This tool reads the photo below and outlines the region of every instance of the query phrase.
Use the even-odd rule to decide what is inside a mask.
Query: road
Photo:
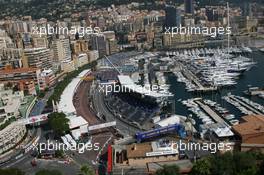
[[[89,133],[90,135],[92,144],[98,143],[99,145],[99,150],[96,150],[86,151],[83,153],[75,153],[70,155],[75,164],[80,165],[84,164],[85,163],[91,165],[96,169],[99,167],[96,165],[94,165],[94,163],[100,160],[102,156],[106,154],[107,152],[107,146],[108,144],[112,144],[113,140],[116,138],[111,131],[111,129],[105,129],[101,130],[93,131],[93,133]],[[83,81],[79,86],[74,96],[73,101],[78,116],[82,116],[89,124],[90,125],[94,125],[99,124],[104,122],[99,119],[96,114],[91,107],[91,104],[89,100],[89,95],[91,84],[91,82],[87,81]]]
[[[50,170],[55,169],[60,171],[64,175],[73,175],[78,174],[79,170],[80,172],[80,167],[73,162],[69,163],[71,164],[66,164],[62,162],[60,162],[53,160],[37,160],[37,166],[33,167],[31,164],[31,160],[34,158],[30,157],[32,158],[25,158],[25,159],[14,166],[12,167],[16,167],[18,168],[27,173],[25,174],[28,175],[35,175],[36,172],[42,169],[48,169]]]
[[[93,95],[93,100],[96,111],[98,111],[103,115],[105,116],[107,121],[109,122],[112,121],[116,121],[117,123],[116,127],[123,135],[127,136],[132,135],[132,136],[139,131],[140,131],[138,128],[133,126],[134,125],[129,125],[129,124],[121,120],[117,117],[112,114],[105,105],[104,101],[104,97],[102,93],[97,89],[95,89]]]
[[[101,123],[99,119],[98,119],[96,115],[89,106],[90,106],[89,97],[89,92],[91,84],[91,82],[85,81],[83,81],[79,86],[77,90],[75,96],[74,94],[73,102],[76,109],[77,113],[78,116],[82,116],[89,124],[90,125],[98,124]]]
[[[34,158],[31,155],[31,154],[33,151],[32,149],[25,153],[23,154],[19,152],[24,152],[22,148],[21,150],[14,150],[17,151],[16,156],[15,156],[9,160],[9,161],[5,163],[0,165],[0,167],[4,168],[13,167],[21,167],[19,166],[25,163],[25,162],[29,162]],[[38,144],[40,141],[42,137],[42,131],[39,127],[36,132],[36,135],[32,140],[34,139],[36,143],[34,144]],[[29,143],[26,143],[31,145],[33,144],[29,144],[34,142],[31,142]],[[24,147],[26,145],[25,143]],[[32,148],[34,148],[33,146]]]
[[[33,116],[40,115],[43,111],[46,105],[49,98],[53,93],[54,89],[50,89],[52,90],[47,91],[44,97],[43,98],[38,100],[37,103],[36,103],[31,111],[29,116]]]

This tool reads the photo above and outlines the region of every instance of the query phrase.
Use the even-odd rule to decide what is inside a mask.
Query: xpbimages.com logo
[[[32,148],[32,150],[38,151],[40,154],[47,151],[55,151],[59,150],[66,151],[72,151],[76,152],[76,151],[80,153],[84,153],[86,151],[98,151],[100,148],[100,143],[90,143],[92,142],[84,143],[66,144],[60,142],[54,141],[52,142],[49,140],[46,142],[39,143]]]
[[[229,35],[233,32],[231,32],[231,27],[196,27],[184,27],[180,25],[181,26],[169,27],[165,27],[165,34],[168,34],[174,37],[174,35],[179,35],[177,34],[184,35],[200,35],[209,36],[213,38],[214,38],[219,35]]]
[[[74,36],[77,32],[79,35],[79,37],[84,37],[85,35],[94,34],[100,34],[101,32],[100,28],[98,27],[90,27],[92,26],[86,27],[77,27],[73,26],[70,28],[66,27],[62,27],[52,26],[49,24],[46,25],[48,26],[37,27],[39,26],[33,26],[32,29],[32,33],[34,34],[38,34],[41,38],[41,36],[54,35],[72,35]]]
[[[146,95],[150,95],[154,92],[158,92],[162,94],[163,93],[167,93],[166,88],[167,90],[167,86],[165,85],[159,85],[161,86],[155,85],[146,85],[143,87],[136,85],[129,85],[129,84],[124,86],[117,83],[112,83],[114,84],[101,84],[98,86],[99,90],[99,92],[104,93],[106,95],[110,94],[114,92],[115,93],[131,93],[135,92],[139,93],[143,93]]]

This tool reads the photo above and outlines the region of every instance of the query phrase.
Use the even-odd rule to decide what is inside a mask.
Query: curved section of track
[[[75,105],[76,111],[78,116],[82,116],[89,124],[89,125],[93,125],[101,123],[101,122],[97,117],[95,113],[90,107],[89,97],[89,93],[91,85],[91,82],[87,81],[83,81],[79,86],[77,89],[73,99],[74,107]]]

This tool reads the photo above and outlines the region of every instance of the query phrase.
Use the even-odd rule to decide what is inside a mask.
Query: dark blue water
[[[196,97],[200,97],[214,101],[218,102],[222,106],[226,108],[233,114],[237,117],[235,118],[239,118],[244,115],[242,114],[241,114],[239,110],[238,110],[234,107],[223,100],[220,98],[230,92],[237,95],[244,96],[243,91],[247,90],[249,86],[255,87],[264,87],[264,54],[260,52],[253,52],[252,54],[248,55],[247,56],[257,62],[257,65],[250,70],[244,73],[240,78],[236,87],[222,89],[217,92],[211,92],[206,94],[198,93],[191,93],[186,91],[185,88],[185,84],[177,82],[177,79],[174,74],[167,74],[167,77],[168,81],[171,85],[170,91],[174,94],[175,104],[175,113],[177,114],[184,115],[186,116],[190,114],[186,107],[181,104],[182,103],[177,100],[181,99],[183,100]],[[258,103],[264,105],[264,99],[257,97],[247,97],[249,98],[253,101]]]

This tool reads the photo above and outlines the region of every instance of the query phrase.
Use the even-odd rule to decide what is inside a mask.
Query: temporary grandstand
[[[167,97],[173,96],[174,95],[170,93],[156,92],[141,86],[134,83],[132,79],[129,76],[125,75],[119,75],[118,77],[120,85],[130,90],[130,92],[133,92],[141,94],[145,96],[148,96],[156,98],[159,101],[163,101],[161,100]]]
[[[77,76],[77,77],[72,80],[70,84],[66,87],[61,96],[58,106],[58,111],[67,114],[71,114],[76,113],[76,110],[73,104],[73,97],[76,91],[76,90],[80,84],[83,80],[83,78],[86,74],[90,72],[90,69],[88,69],[83,71]]]
[[[135,122],[141,125],[142,125],[153,117],[158,113],[160,112],[159,106],[157,104],[153,103],[148,103],[141,100],[135,97],[131,94],[125,93],[114,93],[105,97],[105,102],[109,110],[118,117],[122,116],[125,119],[130,122]]]

